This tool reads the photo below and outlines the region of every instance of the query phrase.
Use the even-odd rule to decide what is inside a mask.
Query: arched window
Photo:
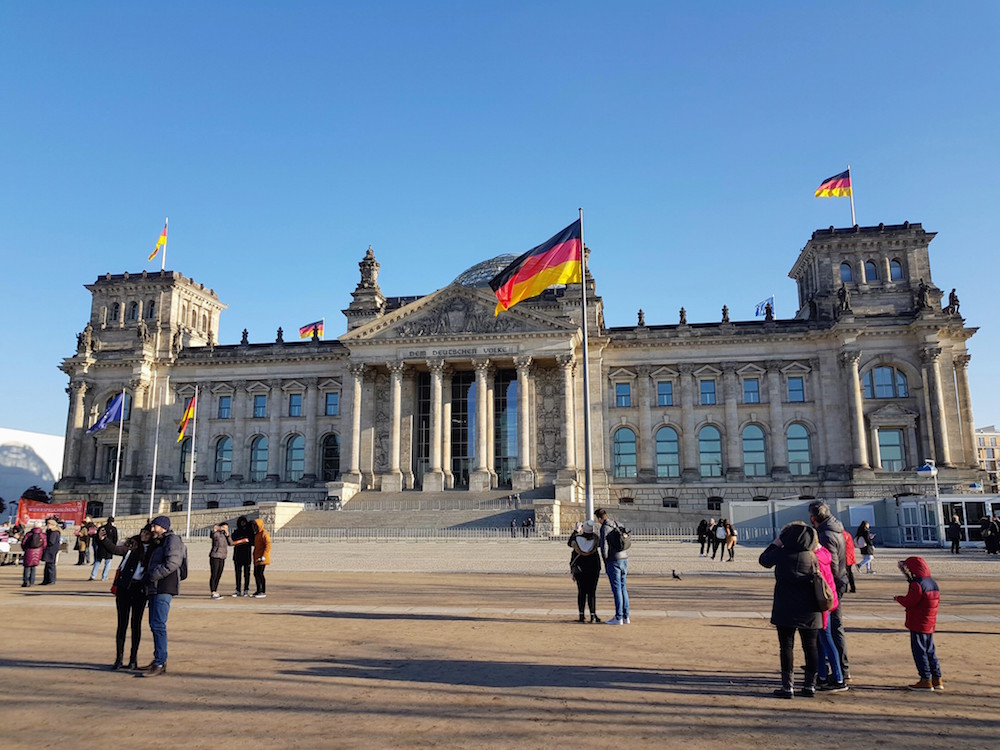
[[[149,300],[147,302],[145,314],[146,319],[155,319],[155,300]]]
[[[722,475],[723,464],[722,459],[721,434],[715,426],[706,426],[701,429],[698,435],[700,474],[704,477],[718,477]]]
[[[757,425],[749,425],[743,429],[742,441],[744,472],[747,477],[754,477],[767,476],[765,436],[763,429]]]
[[[322,462],[321,471],[322,481],[336,481],[340,475],[340,457],[339,440],[336,435],[329,435],[323,440],[321,458]]]
[[[202,331],[206,331],[207,333],[208,327],[208,316],[203,314],[202,319]]]
[[[192,453],[191,455],[192,443],[191,438],[186,438],[181,442],[180,464],[180,474],[182,481],[188,481],[189,477],[189,471],[191,468]],[[194,470],[198,469],[195,465]]]
[[[131,395],[125,392],[122,414],[122,418],[125,422],[129,422],[131,411]],[[116,394],[111,396],[106,400],[104,408],[106,412],[118,394]],[[118,420],[114,420],[116,423]]]
[[[268,459],[268,439],[264,436],[256,436],[251,443],[250,460],[250,482],[263,482],[267,475]]]
[[[305,440],[302,435],[293,435],[288,441],[286,446],[285,467],[285,481],[297,481],[301,480],[304,474],[304,454]]]
[[[877,267],[874,262],[869,260],[864,263],[865,275],[866,281],[869,282],[877,281],[879,277]]]
[[[842,262],[840,268],[840,274],[842,283],[848,283],[853,281],[853,273],[852,268],[850,264],[846,262]]]
[[[232,438],[223,435],[218,441],[216,445],[215,464],[215,478],[217,482],[222,482],[226,481],[230,478],[232,471]]]
[[[663,426],[656,432],[656,467],[657,477],[680,477],[679,444],[677,432],[671,427]]]
[[[622,427],[616,431],[613,438],[613,473],[615,478],[629,478],[636,477],[637,471],[637,457],[636,438],[635,434],[631,429]]]
[[[903,279],[903,271],[902,266],[899,260],[894,259],[890,261],[890,280],[894,281]]]
[[[193,331],[197,328],[197,311],[192,309],[190,319],[190,326]]]
[[[112,319],[115,323],[120,322],[121,310],[121,306],[119,302],[115,302],[112,307]]]
[[[867,399],[907,398],[909,396],[907,379],[904,373],[900,370],[891,366],[878,366],[865,373],[862,380],[864,396]]]
[[[788,456],[788,468],[790,473],[795,476],[807,475],[812,473],[811,454],[811,443],[809,433],[806,427],[799,423],[794,423],[788,426],[786,433]]]
[[[134,321],[138,320],[139,314],[139,305],[137,301],[133,301],[128,304],[127,313],[127,319],[130,321]]]

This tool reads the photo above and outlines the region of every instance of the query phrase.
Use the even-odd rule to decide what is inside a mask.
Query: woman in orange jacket
[[[253,555],[254,575],[256,590],[252,597],[256,598],[266,598],[266,590],[265,568],[270,562],[271,540],[270,535],[266,530],[262,521],[258,518],[252,522],[254,532],[253,543]]]

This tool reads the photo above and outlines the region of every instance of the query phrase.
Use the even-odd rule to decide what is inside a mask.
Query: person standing
[[[96,580],[98,572],[103,561],[102,581],[107,581],[110,565],[114,555],[106,550],[105,546],[99,543],[103,531],[103,538],[109,541],[112,548],[118,544],[118,531],[114,524],[114,516],[109,516],[104,524],[98,531],[93,544],[94,563],[89,580]]]
[[[939,586],[931,576],[926,561],[920,557],[910,557],[898,562],[898,567],[910,583],[906,595],[893,597],[896,601],[906,609],[905,628],[910,631],[912,655],[920,678],[917,683],[907,686],[912,691],[944,691],[942,672],[937,658],[933,636],[936,626],[936,619],[940,596]]]
[[[57,563],[61,542],[61,531],[58,523],[55,518],[48,518],[45,523],[45,528],[46,544],[41,558],[44,565],[43,581],[41,585],[46,585],[55,584],[57,577]]]
[[[849,588],[849,593],[856,593],[856,586],[853,569],[856,564],[856,550],[854,540],[851,534],[845,529],[842,533],[845,544],[845,565]]]
[[[721,527],[721,520],[717,523],[715,519],[710,519],[709,532],[709,540],[711,547],[711,559],[714,560],[717,552],[720,551],[721,545],[724,538],[724,527]],[[719,537],[720,526],[723,536]]]
[[[599,550],[610,583],[615,605],[615,616],[605,623],[611,625],[630,624],[629,609],[629,599],[626,582],[628,565],[628,554],[620,542],[621,538],[620,527],[608,517],[606,511],[602,508],[595,510],[595,517],[600,524]]]
[[[167,621],[173,596],[178,595],[182,571],[186,566],[187,550],[182,540],[170,530],[171,522],[169,516],[158,516],[150,524],[152,538],[143,579],[149,607],[149,626],[153,636],[154,648],[153,660],[144,671],[144,678],[165,674],[168,655]]]
[[[237,525],[231,537],[231,542],[234,548],[233,557],[236,581],[236,587],[233,597],[248,597],[252,554],[252,545],[253,531],[247,516],[240,516],[237,520]]]
[[[700,557],[705,557],[706,549],[709,539],[709,522],[705,519],[701,519],[697,528],[697,540],[700,546]]]
[[[842,677],[845,683],[851,681],[851,676],[841,611],[842,605],[840,599],[849,587],[846,571],[846,551],[842,532],[844,528],[840,521],[832,515],[829,506],[821,501],[813,501],[808,506],[811,525],[816,529],[820,544],[830,552],[831,559],[830,564],[835,584],[835,590],[838,600],[837,604],[829,613],[829,628],[833,643],[840,658]]]
[[[256,588],[253,598],[266,598],[266,585],[265,572],[266,566],[270,563],[271,541],[270,535],[265,528],[262,520],[258,518],[254,520],[252,525],[254,530],[253,547],[254,576]]]
[[[572,550],[570,562],[570,569],[578,590],[579,623],[586,623],[585,606],[589,606],[591,623],[600,623],[601,619],[596,615],[596,590],[600,576],[601,562],[598,552],[598,546],[592,520],[588,520],[571,534],[568,543]]]
[[[222,595],[218,594],[218,585],[221,579],[228,552],[228,548],[232,543],[229,534],[228,522],[223,522],[214,526],[211,536],[212,545],[209,556],[210,568],[210,590],[212,599],[220,599]]]
[[[731,562],[734,561],[735,550],[738,540],[737,529],[727,520],[725,523],[725,529],[726,533],[725,540],[725,549],[728,553],[728,557],[727,561]]]
[[[874,548],[872,540],[875,535],[870,529],[868,521],[862,521],[859,525],[856,533],[857,543],[862,559],[859,565],[859,571],[863,566],[868,574],[874,574],[872,563],[874,556]]]
[[[111,542],[106,525],[98,530],[95,552],[100,547],[111,559],[115,555],[122,555],[122,560],[116,572],[115,582],[112,587],[115,597],[117,616],[116,641],[116,657],[111,669],[116,671],[122,669],[126,635],[131,624],[131,645],[129,661],[125,669],[138,670],[138,652],[142,634],[142,619],[147,603],[146,587],[143,583],[144,564],[152,538],[152,533],[148,525],[143,527],[138,535],[128,538],[122,546]]]
[[[78,552],[78,557],[77,566],[81,566],[90,563],[90,549],[92,541],[91,535],[96,532],[96,528],[92,520],[91,516],[86,516],[80,527],[75,531],[76,541],[75,547]]]
[[[960,545],[962,533],[962,529],[960,524],[958,515],[953,515],[952,519],[948,527],[946,536],[951,543],[951,554],[960,554]]]
[[[815,591],[813,586],[814,556],[813,551],[817,546],[817,532],[800,520],[786,525],[775,540],[760,554],[759,564],[768,569],[773,568],[775,581],[770,622],[777,628],[782,686],[774,691],[775,696],[790,699],[794,697],[794,640],[797,631],[805,658],[805,671],[800,696],[810,698],[815,696],[818,655],[818,634],[822,624],[822,614],[817,611]]]
[[[21,545],[23,552],[23,566],[22,587],[27,587],[35,585],[37,567],[41,561],[46,544],[46,536],[42,530],[42,525],[41,521],[35,521],[32,528],[21,538]]]

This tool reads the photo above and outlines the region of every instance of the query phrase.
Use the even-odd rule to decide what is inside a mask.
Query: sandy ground
[[[785,701],[770,697],[778,678],[777,638],[768,621],[773,580],[754,566],[758,551],[742,549],[736,565],[703,562],[688,546],[634,548],[630,583],[633,625],[620,627],[575,624],[575,588],[563,570],[567,558],[560,544],[523,542],[505,546],[437,544],[290,545],[276,552],[267,600],[229,598],[233,570],[227,564],[221,601],[206,599],[207,549],[192,544],[191,575],[171,610],[169,674],[152,679],[107,669],[114,656],[114,604],[106,583],[85,581],[90,569],[61,564],[59,584],[22,590],[19,567],[0,567],[3,646],[0,667],[6,748],[125,746],[210,748],[249,747],[575,747],[831,747],[994,748],[1000,732],[1000,614],[998,564],[929,554],[944,595],[936,640],[948,690],[941,694],[921,695],[899,689],[916,678],[900,608],[890,597],[905,590],[905,580],[889,573],[859,578],[859,592],[844,603],[854,683],[848,693]],[[604,580],[598,591],[599,613],[607,617],[612,601]],[[433,562],[441,572],[393,572],[392,559],[404,570]],[[153,641],[145,629],[139,661],[150,661]],[[301,561],[326,559],[334,570],[306,570]],[[669,577],[683,560],[684,580]]]

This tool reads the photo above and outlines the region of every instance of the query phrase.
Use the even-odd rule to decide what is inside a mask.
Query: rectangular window
[[[339,416],[339,393],[325,393],[325,416]]]
[[[788,378],[788,402],[805,402],[804,385],[804,380],[802,377],[794,376]]]
[[[985,446],[985,438],[981,437],[979,438],[978,439],[978,445],[981,447]]]
[[[253,396],[253,418],[267,418],[267,396],[263,394],[257,394]]]
[[[618,407],[630,407],[631,403],[630,390],[630,383],[615,383],[616,405]]]
[[[294,393],[289,394],[288,411],[288,417],[298,417],[302,416],[302,394]]]
[[[673,406],[673,395],[672,382],[666,381],[657,382],[657,406]]]
[[[995,447],[997,443],[996,442],[996,437],[991,437],[990,440],[990,446],[991,446]]]
[[[218,409],[218,419],[231,419],[231,403],[232,397],[228,395],[219,396]]]
[[[755,404],[760,403],[760,399],[759,380],[755,378],[748,378],[743,380],[743,386],[744,404]]]
[[[905,461],[903,449],[903,432],[899,429],[880,429],[878,431],[878,441],[882,470],[898,472],[903,471],[905,467]]]
[[[700,380],[700,403],[703,405],[712,405],[716,404],[716,385],[714,380],[710,379]]]
[[[987,449],[986,450],[986,457],[990,459],[994,458],[995,456],[995,449],[991,448]]]

